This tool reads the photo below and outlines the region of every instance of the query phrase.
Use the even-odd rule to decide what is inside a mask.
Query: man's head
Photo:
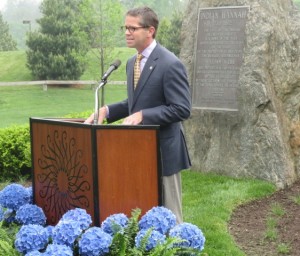
[[[146,28],[153,27],[155,28],[155,31],[153,35],[153,38],[155,38],[157,30],[158,30],[159,21],[157,15],[151,8],[147,7],[138,7],[140,8],[135,8],[128,11],[126,15],[126,16],[139,17],[140,17],[140,23],[139,25]]]
[[[140,52],[144,50],[148,46],[149,46],[154,39],[157,31],[159,22],[156,14],[153,10],[148,7],[140,7],[128,11],[126,14],[125,23],[125,31],[127,46],[131,48],[136,48]]]

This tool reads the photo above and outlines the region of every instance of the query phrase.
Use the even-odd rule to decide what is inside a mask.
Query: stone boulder
[[[211,172],[237,177],[257,178],[272,182],[279,187],[284,187],[294,182],[300,176],[300,12],[291,0],[190,0],[186,12],[182,30],[182,50],[180,56],[186,66],[190,80],[191,87],[197,86],[192,80],[194,70],[195,54],[195,46],[197,33],[198,9],[201,8],[231,6],[250,6],[245,32],[246,39],[243,57],[244,61],[240,70],[239,83],[237,94],[238,111],[234,112],[193,109],[191,118],[184,123],[185,131],[194,171]]]

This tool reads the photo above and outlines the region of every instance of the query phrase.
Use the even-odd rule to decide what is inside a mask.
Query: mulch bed
[[[253,201],[237,208],[234,212],[229,223],[229,231],[238,245],[245,254],[249,256],[265,256],[288,255],[300,256],[300,204],[297,203],[292,199],[300,196],[300,180],[299,180],[288,188],[280,190],[268,197],[263,199]],[[267,218],[277,218],[277,224],[275,228],[278,234],[276,238],[274,239],[267,238],[266,234],[267,226]],[[284,210],[284,214],[282,216],[274,215],[273,209],[275,204]],[[290,252],[281,253],[277,246],[284,244],[288,246]]]

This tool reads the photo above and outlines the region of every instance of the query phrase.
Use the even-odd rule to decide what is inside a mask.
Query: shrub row
[[[23,125],[21,126],[13,126],[8,128],[0,129],[0,181],[11,181],[15,180],[20,179],[21,176],[26,176],[30,174],[31,161],[30,144],[30,134],[28,125]]]

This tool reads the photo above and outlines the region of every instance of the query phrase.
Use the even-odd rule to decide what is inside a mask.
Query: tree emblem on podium
[[[41,145],[41,156],[38,160],[40,171],[37,177],[37,181],[39,182],[39,195],[45,202],[43,208],[46,214],[51,212],[51,218],[50,222],[54,223],[55,221],[59,220],[64,213],[70,209],[77,208],[88,208],[90,204],[88,199],[84,194],[92,188],[89,182],[85,180],[85,174],[87,174],[88,170],[87,166],[83,163],[82,164],[83,151],[77,148],[76,141],[73,137],[69,138],[66,131],[59,131],[55,130],[52,135],[48,134],[46,145]]]

